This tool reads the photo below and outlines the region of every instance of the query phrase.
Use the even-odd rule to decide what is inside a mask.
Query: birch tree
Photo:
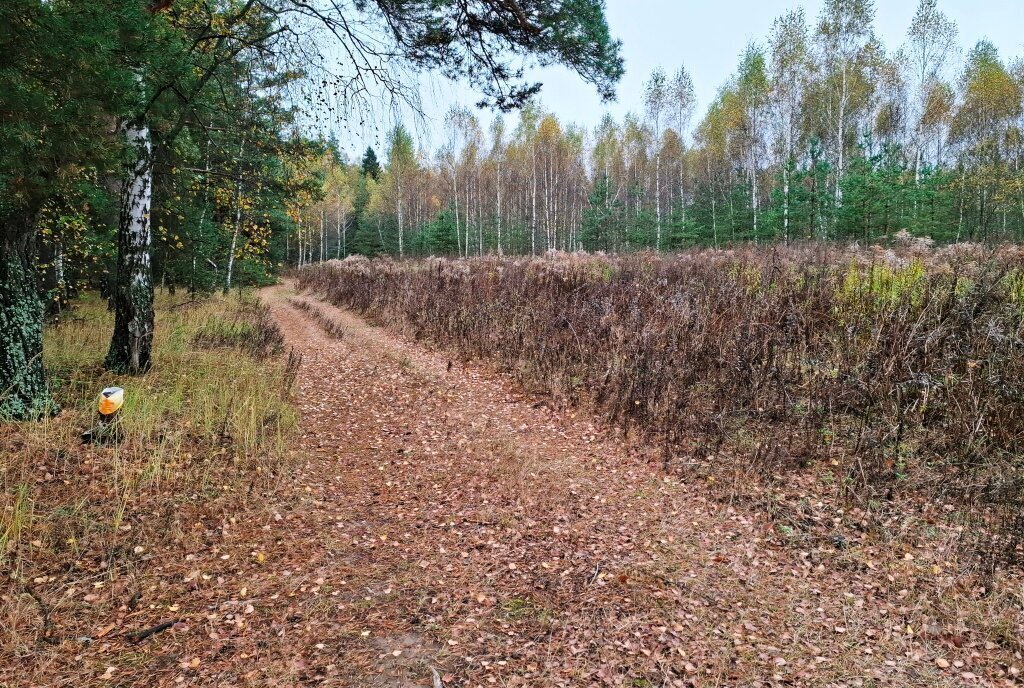
[[[935,99],[943,96],[945,71],[951,59],[955,55],[958,30],[955,23],[938,9],[937,0],[921,0],[909,29],[906,50],[912,69],[912,116],[914,127],[914,164],[915,184],[920,184],[921,170],[929,144],[929,134],[935,135],[936,128],[927,124],[935,121],[934,113]]]
[[[791,177],[797,162],[797,147],[801,134],[801,109],[810,67],[809,34],[803,10],[798,9],[789,12],[775,21],[769,38],[770,74],[772,86],[773,146],[776,156],[776,164],[782,180],[782,230],[783,240],[788,243],[792,238],[790,222]]]
[[[818,27],[822,63],[826,66],[830,99],[828,103],[832,128],[832,144],[836,162],[834,192],[837,207],[842,205],[842,190],[839,181],[845,171],[848,151],[853,146],[851,125],[852,95],[858,74],[863,65],[864,50],[873,37],[873,25],[875,9],[873,0],[826,0]]]
[[[647,118],[652,128],[652,135],[651,139],[653,143],[655,164],[654,171],[654,194],[656,225],[656,236],[655,247],[660,249],[662,245],[661,171],[661,153],[663,129],[663,118],[669,106],[670,92],[670,86],[664,70],[658,68],[651,75],[644,88],[643,100]]]

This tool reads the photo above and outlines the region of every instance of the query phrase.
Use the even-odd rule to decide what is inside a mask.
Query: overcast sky
[[[815,24],[824,0],[607,0],[607,15],[613,35],[622,40],[626,69],[615,103],[602,104],[593,90],[564,68],[540,69],[532,76],[545,84],[540,97],[545,109],[556,114],[563,122],[579,123],[592,130],[607,110],[618,118],[630,111],[639,111],[643,84],[653,69],[661,65],[670,74],[684,63],[693,77],[698,100],[696,121],[735,69],[742,49],[751,41],[764,41],[776,17],[791,9],[803,6],[811,26]],[[1024,0],[939,0],[939,8],[958,24],[960,43],[965,52],[983,37],[995,42],[1003,57],[1024,56]],[[418,128],[417,140],[433,149],[443,137],[441,120],[453,101],[470,106],[480,98],[467,89],[434,82],[423,87],[428,121]],[[877,0],[876,32],[889,52],[903,44],[918,0]],[[380,149],[383,128],[341,138],[344,145],[353,156],[370,144]],[[478,114],[486,123],[492,115],[484,110]]]

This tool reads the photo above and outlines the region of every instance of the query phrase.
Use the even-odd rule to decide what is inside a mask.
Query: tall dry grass
[[[1019,560],[1024,526],[1024,256],[1019,249],[907,246],[895,251],[809,245],[793,248],[702,251],[673,256],[568,256],[511,260],[492,258],[406,262],[351,260],[310,267],[299,274],[299,287],[465,355],[495,361],[526,385],[570,402],[589,404],[611,422],[633,430],[663,449],[666,469],[723,464],[746,475],[778,481],[796,469],[826,462],[841,497],[876,511],[901,498],[925,499],[963,517],[986,570]]]

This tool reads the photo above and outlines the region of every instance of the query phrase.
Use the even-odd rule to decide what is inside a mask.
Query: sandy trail
[[[600,430],[585,415],[558,411],[517,391],[507,378],[476,365],[464,365],[283,285],[263,292],[288,341],[303,357],[297,385],[303,433],[295,449],[298,469],[281,484],[261,523],[225,524],[193,562],[197,572],[180,584],[189,619],[205,619],[205,626],[182,635],[159,635],[140,654],[155,685],[356,686],[366,687],[541,686],[964,685],[963,673],[984,671],[965,648],[962,667],[937,668],[935,656],[953,657],[941,640],[906,627],[919,622],[894,584],[850,555],[824,546],[805,552],[782,544],[767,521],[709,499],[699,487],[664,475],[659,465]],[[340,326],[342,337],[330,336],[300,301]]]

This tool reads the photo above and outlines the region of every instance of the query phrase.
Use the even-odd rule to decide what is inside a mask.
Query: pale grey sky
[[[791,9],[803,7],[813,28],[824,0],[607,0],[608,21],[614,35],[622,40],[627,72],[618,89],[618,102],[602,105],[594,90],[562,67],[537,70],[535,77],[545,84],[540,98],[545,109],[556,114],[563,122],[579,123],[592,130],[606,111],[619,118],[627,112],[640,110],[642,85],[654,68],[661,66],[670,74],[682,63],[691,71],[698,99],[696,121],[735,69],[742,49],[751,41],[764,41],[776,17]],[[939,8],[958,24],[960,46],[966,51],[982,38],[992,40],[1004,58],[1024,55],[1024,0],[939,0]],[[425,87],[425,105],[429,118],[416,137],[433,149],[444,135],[439,121],[454,102],[471,106],[478,98],[468,89],[438,83]],[[903,44],[918,0],[877,0],[876,32],[889,52]],[[371,144],[380,149],[379,133],[372,132],[349,139],[346,147],[353,155]],[[493,115],[483,110],[478,114],[486,123]]]

